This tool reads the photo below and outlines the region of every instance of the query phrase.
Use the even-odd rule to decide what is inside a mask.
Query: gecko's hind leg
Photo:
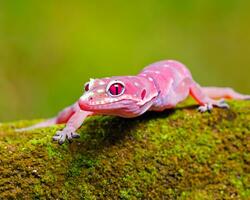
[[[213,109],[213,105],[214,106],[222,108],[229,108],[229,105],[225,102],[223,98],[219,99],[220,100],[215,100],[209,97],[196,82],[193,81],[191,85],[190,86],[190,95],[198,102],[200,106],[198,109],[201,112],[211,111]]]
[[[175,97],[174,99],[178,102],[179,102],[185,99],[190,94],[199,104],[198,110],[201,112],[211,111],[213,107],[214,106],[222,108],[229,108],[228,104],[224,101],[224,99],[215,100],[209,97],[197,83],[190,77],[186,77],[181,81],[175,89],[174,95],[175,93]]]

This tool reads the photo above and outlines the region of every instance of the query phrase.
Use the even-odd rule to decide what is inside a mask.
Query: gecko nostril
[[[89,101],[93,100],[93,97],[89,97]]]

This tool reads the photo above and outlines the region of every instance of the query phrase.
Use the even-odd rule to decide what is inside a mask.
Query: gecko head
[[[85,91],[81,98],[80,98],[78,102],[81,109],[87,111],[91,111],[100,114],[115,115],[125,117],[132,117],[140,115],[142,111],[142,107],[149,101],[153,98],[153,93],[150,92],[150,94],[146,91],[150,91],[149,85],[146,88],[145,80],[141,80],[133,76],[117,76],[117,77],[97,79],[89,79],[91,80],[84,85]]]

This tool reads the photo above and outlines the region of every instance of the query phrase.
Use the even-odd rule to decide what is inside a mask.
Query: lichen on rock
[[[0,125],[0,199],[132,199],[250,199],[250,101],[229,101],[230,109],[215,109],[210,113],[198,113],[192,101],[187,101],[175,109],[167,110],[161,113],[149,112],[139,117],[131,119],[125,119],[117,117],[103,116],[95,116],[88,118],[78,131],[82,137],[72,143],[59,145],[51,139],[55,132],[64,126],[59,126],[18,133],[13,130],[18,127],[25,127],[38,121],[22,121]]]

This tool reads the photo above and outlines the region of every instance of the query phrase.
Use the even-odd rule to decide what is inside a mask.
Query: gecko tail
[[[234,89],[226,87],[227,88],[219,87],[202,87],[202,91],[208,96],[213,99],[218,99],[223,98],[228,99],[245,100],[250,100],[250,95],[247,95],[236,92]]]
[[[57,124],[57,118],[52,118],[50,119],[49,119],[45,121],[39,123],[28,127],[17,129],[15,129],[16,132],[20,132],[33,130],[35,129],[49,127],[53,125]]]
[[[59,124],[63,124],[67,123],[70,118],[72,117],[75,112],[75,106],[79,106],[78,105],[77,103],[72,106],[70,106],[66,108],[62,111],[55,117],[49,119],[42,122],[29,127],[18,129],[15,130],[18,132],[20,132],[27,131],[39,128],[43,128],[52,126],[53,125]]]

